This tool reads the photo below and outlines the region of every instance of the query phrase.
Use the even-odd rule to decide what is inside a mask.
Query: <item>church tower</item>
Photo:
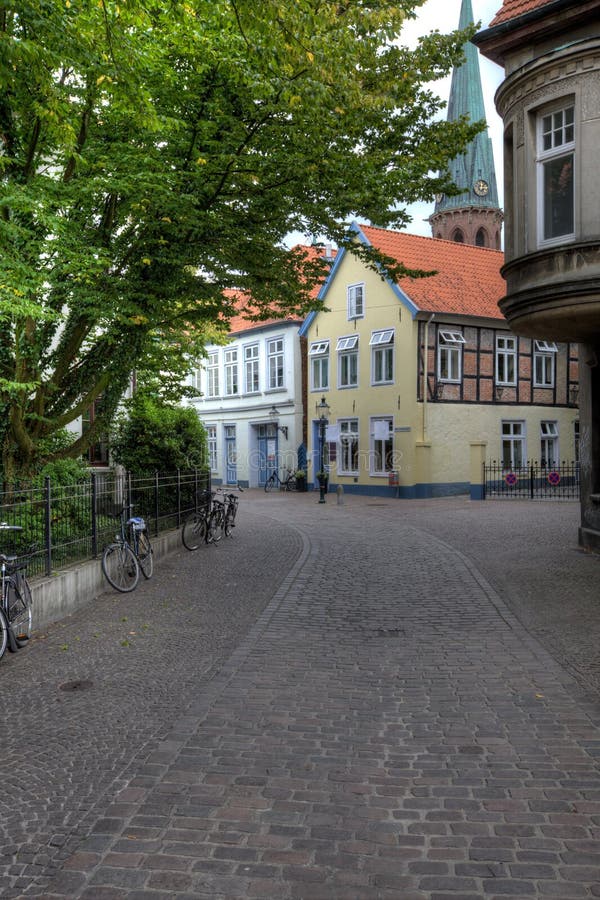
[[[503,215],[499,205],[491,139],[485,131],[476,136],[465,152],[451,161],[449,168],[452,179],[457,186],[466,188],[462,193],[451,197],[437,196],[434,212],[429,218],[433,237],[495,249],[501,249],[501,230]],[[464,48],[465,60],[461,66],[453,70],[447,117],[448,121],[454,121],[463,115],[468,115],[473,122],[486,119],[477,48],[469,41]],[[462,0],[459,29],[467,28],[473,21],[471,0]]]

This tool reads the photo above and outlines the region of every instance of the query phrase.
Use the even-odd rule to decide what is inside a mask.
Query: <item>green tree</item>
[[[140,392],[128,403],[126,412],[118,417],[111,439],[111,448],[115,461],[124,466],[130,473],[143,475],[153,471],[168,472],[178,469],[205,468],[208,460],[207,439],[205,430],[194,409],[170,405]]]
[[[428,36],[414,52],[397,45],[402,22],[423,0],[188,0],[180,3],[161,0],[0,0],[0,401],[4,476],[29,473],[39,465],[39,441],[77,419],[101,394],[103,412],[87,432],[58,455],[79,455],[107,429],[135,366],[176,385],[209,336],[224,331],[231,308],[222,291],[232,287],[250,291],[258,318],[276,305],[282,313],[308,310],[310,288],[322,274],[317,265],[286,249],[283,238],[293,230],[343,243],[348,217],[365,218],[381,226],[406,223],[405,205],[453,188],[436,174],[473,136],[479,126],[431,120],[442,105],[424,85],[446,74],[459,59],[465,34]]]

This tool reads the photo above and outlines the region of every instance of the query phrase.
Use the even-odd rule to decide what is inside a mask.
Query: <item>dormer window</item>
[[[347,289],[347,309],[348,319],[350,320],[364,317],[364,299],[365,295],[364,288],[364,283],[349,285]]]

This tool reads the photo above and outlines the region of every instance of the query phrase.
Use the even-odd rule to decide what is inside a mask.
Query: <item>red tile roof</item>
[[[416,279],[403,277],[397,280],[397,285],[422,312],[439,312],[498,319],[504,319],[497,305],[506,292],[506,286],[499,270],[504,261],[504,254],[500,251],[362,225],[360,229],[369,242],[378,250],[409,268],[428,271],[437,270],[437,275]]]
[[[489,28],[510,21],[540,8],[553,1],[551,0],[504,0],[502,7],[496,14],[490,23]]]

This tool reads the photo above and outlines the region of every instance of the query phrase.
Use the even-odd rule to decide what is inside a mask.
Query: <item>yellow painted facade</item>
[[[424,497],[468,492],[473,479],[472,443],[481,448],[482,457],[489,461],[502,459],[502,421],[523,422],[527,458],[540,458],[541,422],[552,421],[557,425],[560,459],[574,460],[577,409],[565,406],[464,402],[441,402],[430,397],[418,401],[418,375],[424,364],[418,350],[428,316],[421,314],[421,334],[412,301],[404,303],[392,286],[353,255],[345,253],[337,265],[324,296],[326,311],[318,313],[306,326],[308,358],[307,399],[309,482],[313,482],[320,463],[320,436],[315,405],[324,397],[330,409],[325,454],[330,487],[341,484],[346,490],[405,497]],[[393,330],[393,374],[390,382],[374,384],[372,334]],[[358,369],[356,386],[340,386],[340,339],[358,336]],[[339,428],[356,428],[358,435],[357,465],[345,465]],[[314,348],[322,349],[328,341],[328,388],[314,379]],[[377,445],[377,421],[383,419],[391,423],[391,457],[381,466],[382,444]],[[363,316],[349,317],[348,287],[362,286]],[[482,322],[454,316],[457,329]],[[436,313],[436,320],[452,328],[452,316]],[[507,329],[503,320],[488,322],[488,328]],[[398,488],[392,482],[388,468],[398,474]]]

